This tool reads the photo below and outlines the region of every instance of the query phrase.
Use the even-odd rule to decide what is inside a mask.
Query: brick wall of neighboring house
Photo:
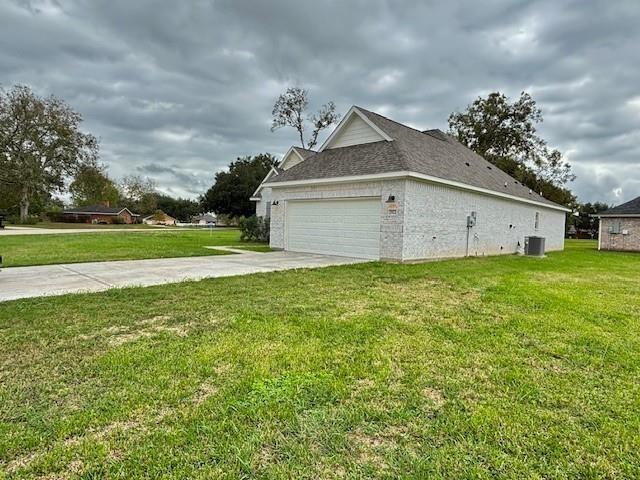
[[[129,224],[134,223],[134,217],[126,210],[125,210],[119,214],[124,219],[125,223]]]
[[[87,223],[106,223],[111,224],[116,216],[112,215],[92,214],[89,219]],[[134,223],[134,217],[129,213],[125,210],[125,211],[121,212],[119,216],[123,218],[126,224],[130,224]]]
[[[600,225],[600,234],[599,249],[604,250],[635,251],[640,252],[640,217],[612,217],[610,218],[601,218]],[[610,230],[616,222],[620,224],[620,233],[610,233]]]

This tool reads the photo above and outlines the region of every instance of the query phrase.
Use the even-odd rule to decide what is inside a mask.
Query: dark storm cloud
[[[162,190],[175,195],[197,196],[211,184],[214,174],[238,156],[266,152],[282,154],[296,138],[290,130],[269,131],[271,107],[276,96],[289,84],[310,88],[314,108],[332,98],[343,112],[356,103],[418,127],[445,127],[449,112],[462,109],[477,96],[497,89],[513,96],[528,90],[542,107],[545,119],[538,131],[555,147],[564,152],[579,176],[572,186],[582,200],[601,200],[616,203],[640,194],[640,98],[639,83],[640,5],[636,0],[609,2],[507,1],[430,3],[426,2],[356,1],[349,2],[249,1],[150,2],[140,1],[5,1],[0,4],[0,84],[26,83],[42,94],[54,94],[64,98],[85,116],[85,128],[101,138],[102,158],[115,178],[134,173],[154,178]]]

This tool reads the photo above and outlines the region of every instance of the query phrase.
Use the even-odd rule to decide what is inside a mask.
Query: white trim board
[[[263,184],[272,188],[281,188],[293,186],[319,185],[343,183],[408,178],[416,179],[432,183],[440,184],[464,190],[471,191],[497,197],[504,198],[555,210],[570,212],[570,209],[557,205],[551,205],[541,202],[520,197],[506,193],[499,192],[454,181],[410,171],[395,172],[353,176],[335,177],[320,179],[298,180],[269,183]]]
[[[360,118],[386,141],[393,141],[393,139],[370,120],[356,106],[352,106],[344,117],[318,150],[318,153],[322,152],[345,127],[348,123],[352,115],[356,115]]]

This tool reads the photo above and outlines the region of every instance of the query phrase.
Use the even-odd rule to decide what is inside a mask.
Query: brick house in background
[[[82,223],[107,224],[116,223],[115,218],[118,217],[122,218],[125,224],[131,224],[136,222],[139,215],[132,212],[127,207],[110,207],[108,201],[103,204],[99,204],[69,209],[63,211],[63,221],[78,223]]]
[[[640,196],[633,200],[600,213],[596,215],[600,218],[598,250],[633,251],[640,252]]]

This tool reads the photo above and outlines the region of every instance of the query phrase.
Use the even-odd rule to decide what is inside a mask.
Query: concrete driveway
[[[199,257],[82,263],[26,267],[15,267],[5,268],[0,271],[0,301],[4,301],[22,298],[101,291],[116,287],[147,286],[180,282],[186,280],[197,280],[210,277],[223,277],[300,268],[313,268],[360,263],[368,261],[361,259],[289,252],[276,252],[264,253],[247,252],[239,254]]]

